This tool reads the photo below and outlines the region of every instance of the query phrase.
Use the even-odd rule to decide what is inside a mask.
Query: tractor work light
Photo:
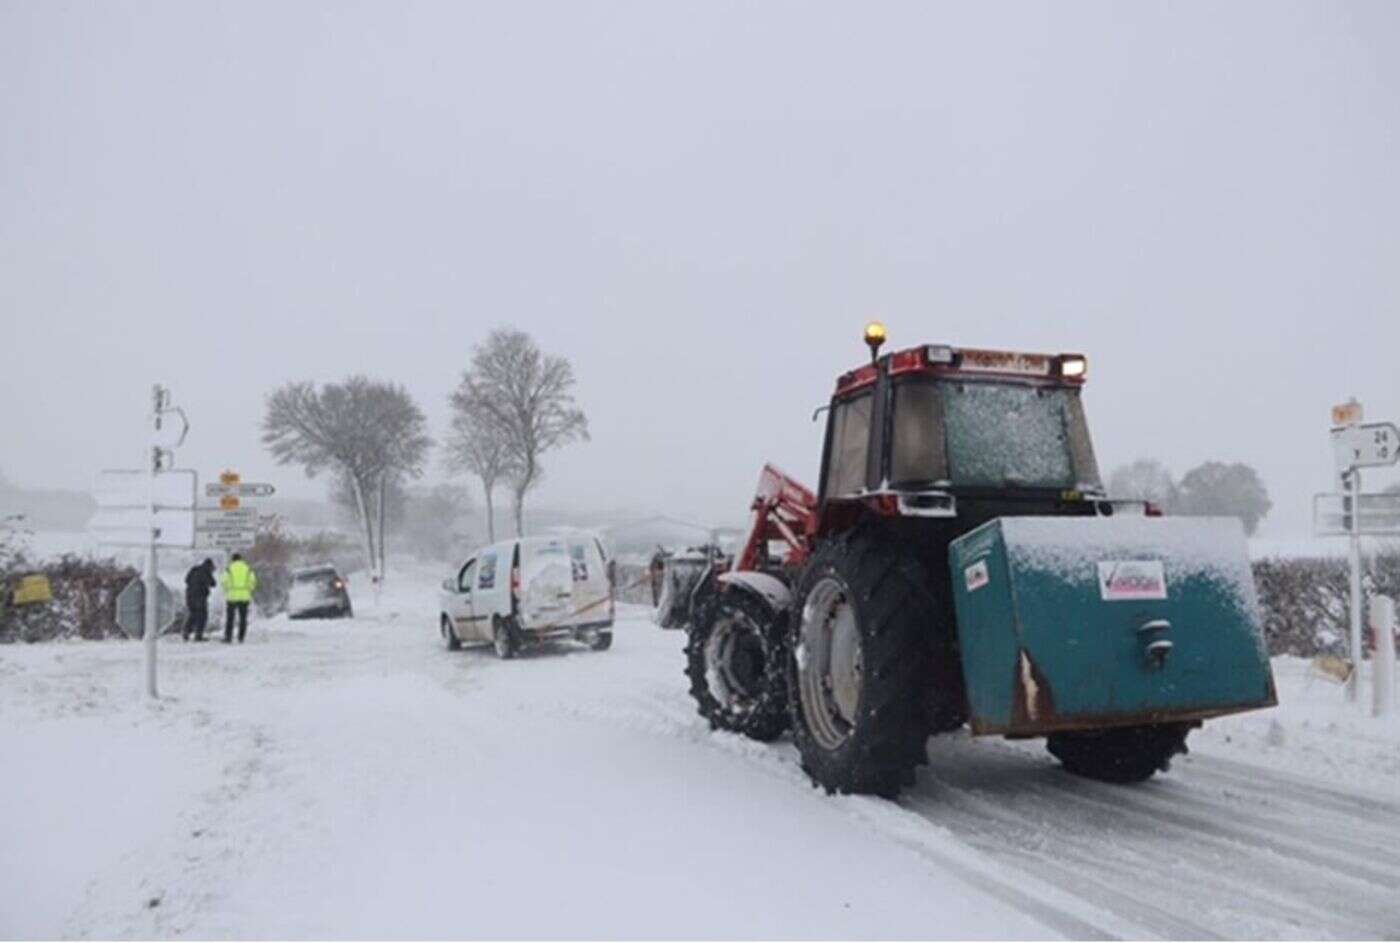
[[[884,325],[877,321],[871,321],[865,326],[864,335],[864,341],[870,349],[872,364],[877,360],[879,351],[886,339],[886,331]]]
[[[1085,378],[1087,370],[1087,359],[1081,355],[1062,355],[1059,359],[1059,373],[1063,378],[1081,380]]]
[[[945,364],[950,365],[954,363],[954,352],[952,347],[945,345],[928,345],[925,349],[925,354],[927,362],[931,364]]]

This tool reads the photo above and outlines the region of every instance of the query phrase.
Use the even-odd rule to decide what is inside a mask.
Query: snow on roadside
[[[162,641],[162,703],[148,706],[140,697],[140,647],[118,641],[0,647],[0,751],[19,771],[0,778],[0,834],[18,840],[0,842],[0,936],[366,937],[533,936],[1014,937],[1144,935],[1142,926],[976,850],[918,806],[860,797],[829,797],[809,787],[790,744],[765,745],[710,731],[695,715],[681,678],[680,634],[660,630],[625,608],[612,652],[592,653],[570,645],[503,663],[485,651],[445,652],[434,634],[437,573],[425,571],[392,581],[379,607],[359,598],[354,622],[253,621],[247,646]],[[1394,797],[1400,742],[1393,723],[1372,721],[1299,660],[1276,659],[1281,708],[1212,721],[1191,739],[1193,752]],[[989,759],[979,776],[997,771],[996,744],[976,743],[961,752]],[[1042,747],[1023,744],[1044,765]]]
[[[613,651],[595,654],[570,645],[509,663],[482,652],[448,653],[436,643],[431,578],[403,582],[353,622],[255,621],[245,647],[162,641],[163,703],[146,706],[139,698],[140,647],[117,641],[0,648],[0,755],[20,757],[21,776],[0,778],[0,834],[17,835],[0,857],[0,936],[230,937],[869,936],[1043,937],[1056,934],[1029,897],[1010,899],[969,884],[958,871],[978,856],[935,828],[924,830],[925,853],[851,817],[874,800],[828,800],[764,747],[712,733],[693,713],[680,682],[679,638],[639,619],[620,623]]]
[[[1380,719],[1371,716],[1370,661],[1363,666],[1361,704],[1348,704],[1343,686],[1313,669],[1310,660],[1281,655],[1271,659],[1280,702],[1277,707],[1208,721],[1189,741],[1192,751],[1224,756],[1289,775],[1298,775],[1335,786],[1370,792],[1391,802],[1400,800],[1400,714]]]

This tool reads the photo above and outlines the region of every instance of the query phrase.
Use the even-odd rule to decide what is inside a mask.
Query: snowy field
[[[599,654],[566,644],[508,663],[483,650],[447,653],[435,632],[436,571],[401,575],[378,606],[358,597],[354,622],[255,621],[244,647],[162,640],[162,702],[152,706],[139,697],[140,646],[116,641],[0,647],[0,937],[1013,937],[1397,937],[1400,927],[1400,730],[1344,706],[1340,689],[1295,660],[1276,661],[1282,708],[1209,724],[1170,773],[1141,787],[1117,788],[1070,778],[1035,744],[939,737],[917,787],[898,803],[860,797],[828,797],[808,785],[790,744],[760,745],[707,729],[684,692],[680,634],[659,631],[636,609],[619,622],[613,650]]]

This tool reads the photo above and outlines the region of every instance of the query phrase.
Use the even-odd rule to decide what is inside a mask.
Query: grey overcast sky
[[[822,431],[808,420],[840,372],[864,358],[859,329],[868,317],[886,320],[895,347],[927,341],[1089,353],[1088,410],[1102,466],[1157,455],[1178,474],[1206,458],[1250,462],[1263,472],[1276,504],[1265,535],[1306,534],[1308,496],[1331,485],[1327,407],[1355,393],[1372,419],[1400,419],[1400,3],[1189,3],[81,3],[0,1],[0,395],[4,411],[0,472],[22,484],[86,488],[96,468],[138,464],[149,384],[166,382],[194,421],[181,461],[208,474],[230,465],[295,495],[321,495],[322,484],[272,464],[258,441],[264,394],[287,379],[333,380],[358,371],[405,382],[442,434],[448,394],[474,345],[495,325],[516,324],[575,363],[594,439],[552,456],[538,505],[662,509],[690,517],[741,519],[763,460],[813,479]]]

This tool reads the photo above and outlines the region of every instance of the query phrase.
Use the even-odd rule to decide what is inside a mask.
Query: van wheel
[[[440,634],[445,644],[446,649],[450,651],[455,651],[460,650],[461,646],[460,640],[457,636],[451,622],[450,618],[443,614],[440,619]]]
[[[503,660],[508,660],[514,658],[518,652],[520,645],[519,634],[512,619],[503,619],[496,615],[493,619],[493,646],[498,657]]]
[[[611,647],[613,635],[612,631],[600,631],[595,633],[591,640],[589,641],[588,646],[592,651],[606,651]]]
[[[1083,777],[1116,784],[1129,784],[1145,781],[1159,771],[1166,772],[1173,756],[1187,752],[1185,741],[1190,728],[1189,724],[1162,724],[1051,734],[1046,742],[1047,750],[1060,761],[1067,771]]]

